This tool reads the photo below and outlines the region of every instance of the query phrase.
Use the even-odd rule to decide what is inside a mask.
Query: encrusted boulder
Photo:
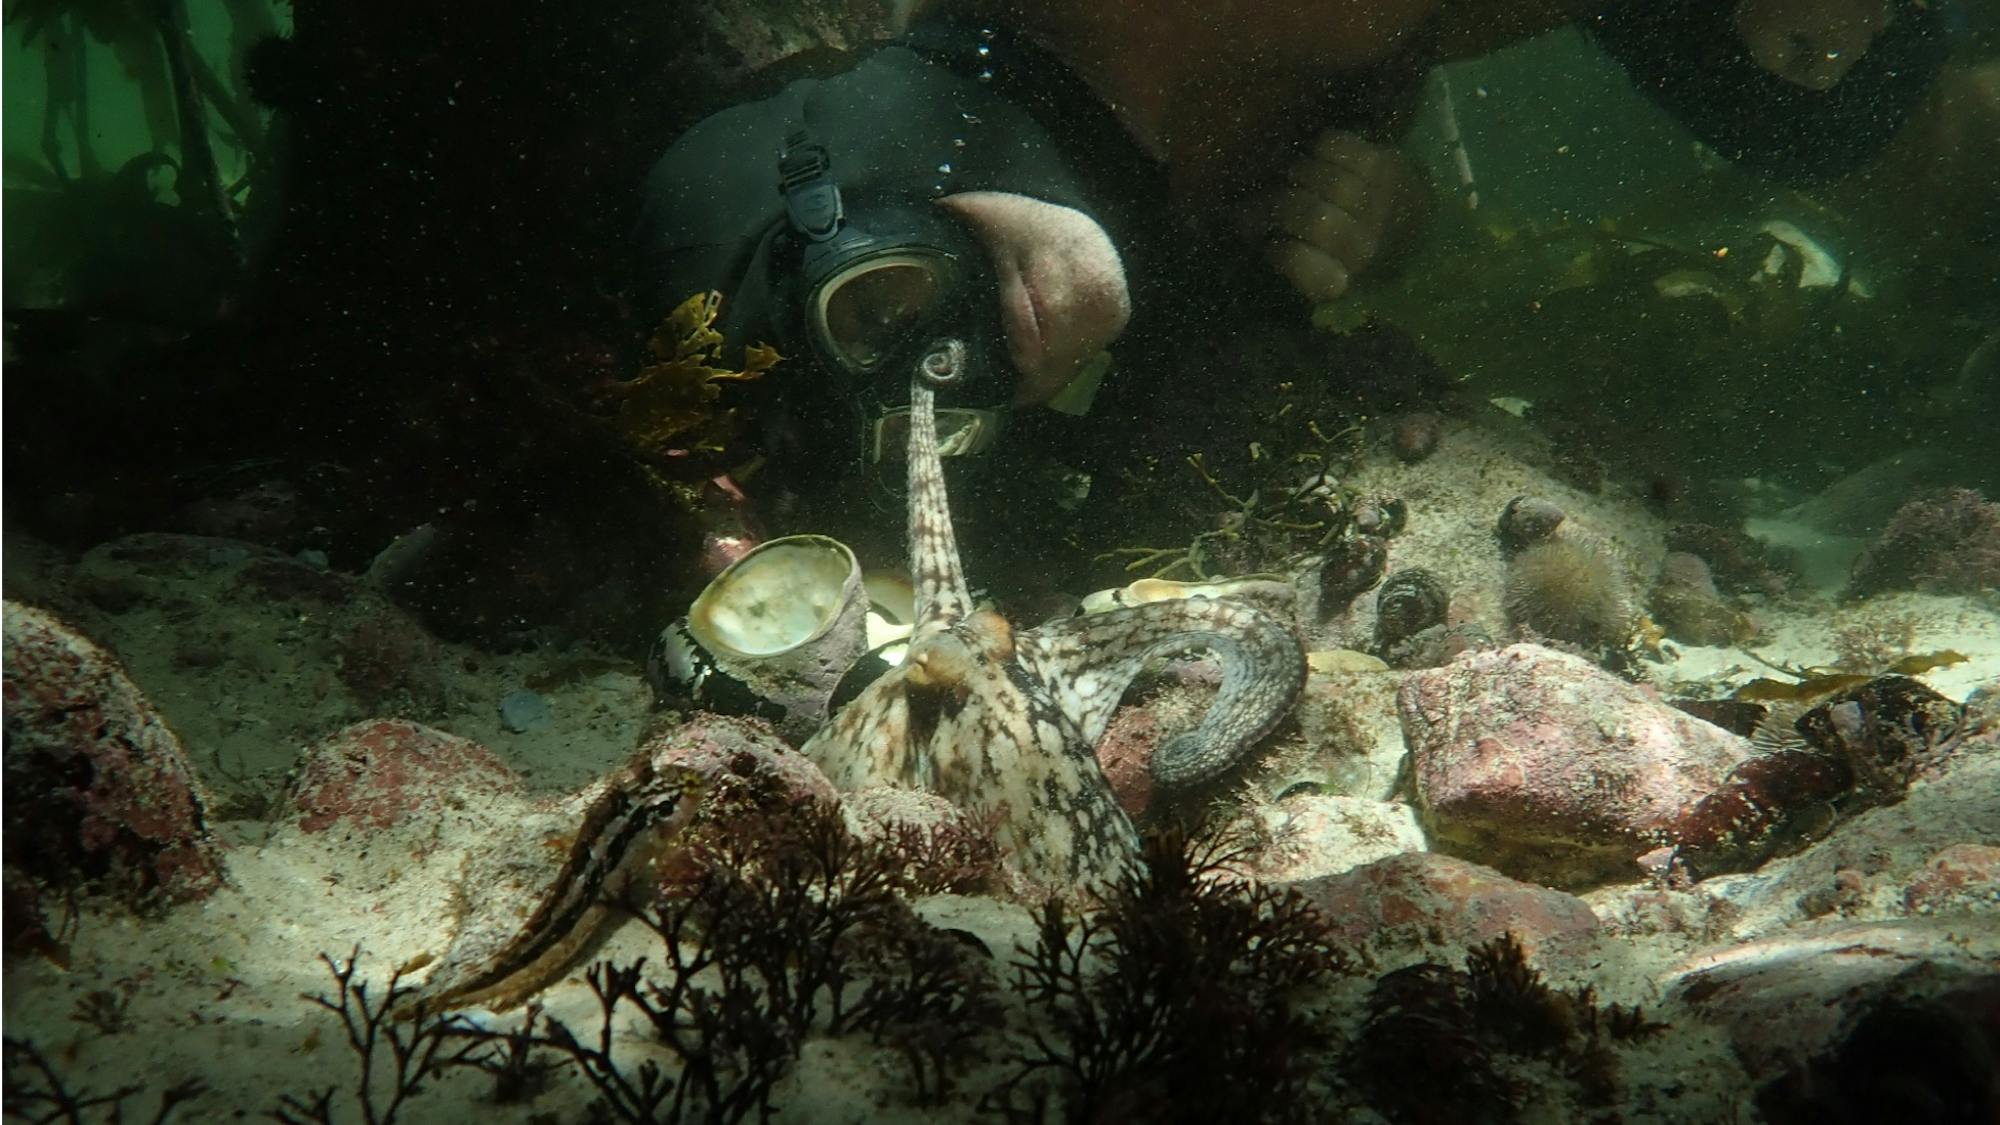
[[[285,819],[307,834],[339,829],[348,833],[371,833],[395,828],[427,811],[459,806],[476,797],[517,796],[518,777],[484,745],[403,719],[376,719],[350,725],[308,747],[300,758],[286,802]]]
[[[651,758],[656,766],[679,766],[701,774],[709,788],[703,802],[713,810],[747,801],[761,807],[837,801],[838,793],[816,765],[784,741],[768,723],[759,719],[698,712],[691,719],[658,733],[644,743],[638,753]]]
[[[1169,734],[1157,713],[1144,706],[1125,706],[1116,711],[1095,749],[1096,757],[1117,800],[1129,815],[1142,816],[1151,804],[1153,794],[1149,762]]]
[[[1436,945],[1474,945],[1512,932],[1531,953],[1541,945],[1583,938],[1598,929],[1598,921],[1588,904],[1569,894],[1513,880],[1488,867],[1432,852],[1409,852],[1382,859],[1340,874],[1292,883],[1327,918],[1343,941],[1397,946]]]
[[[1320,792],[1297,792],[1257,810],[1272,844],[1256,855],[1252,875],[1268,882],[1297,882],[1340,873],[1402,853],[1422,851],[1425,842],[1408,805]]]
[[[824,49],[857,50],[896,33],[892,5],[875,0],[699,0],[678,10],[682,34],[668,58],[709,85],[727,86],[739,82],[762,67],[805,52]]]
[[[1113,716],[1095,748],[1095,756],[1116,798],[1130,816],[1142,816],[1152,803],[1155,789],[1150,766],[1154,753],[1173,735],[1197,725],[1214,698],[1221,679],[1221,667],[1211,659],[1175,662],[1161,676],[1143,678]]]
[[[2000,980],[1992,969],[1999,952],[1991,928],[1972,929],[1926,918],[1889,922],[1821,926],[1711,951],[1684,964],[1666,983],[1666,993],[1727,1035],[1746,1071],[1760,1087],[1758,1103],[1765,1119],[1775,1121],[1990,1121],[2000,1097],[1991,1080],[2000,1057],[1993,1036],[2000,1031]]]
[[[1397,699],[1420,812],[1437,849],[1487,862],[1510,875],[1572,890],[1639,875],[1634,860],[1663,842],[1676,824],[1750,754],[1747,741],[1659,702],[1581,658],[1528,644],[1474,654],[1444,667],[1415,673],[1405,680]]]
[[[222,883],[223,851],[205,823],[205,795],[178,739],[112,656],[46,611],[9,602],[4,606],[5,658],[4,690],[6,863],[10,870],[53,885],[97,887],[134,906],[205,897]]]

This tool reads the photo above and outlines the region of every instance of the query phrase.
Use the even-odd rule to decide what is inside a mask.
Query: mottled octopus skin
[[[589,808],[563,866],[520,931],[492,955],[465,972],[426,985],[397,1007],[397,1018],[410,1018],[418,1013],[482,1005],[496,1012],[506,1011],[557,981],[597,934],[633,875],[643,870],[675,840],[699,803],[703,785],[694,771],[653,761],[649,756],[628,767]]]
[[[1198,727],[1169,740],[1154,757],[1153,773],[1162,786],[1189,786],[1232,769],[1289,710],[1303,686],[1307,664],[1297,638],[1275,618],[1242,603],[1206,598],[1154,602],[1052,623],[1016,634],[998,613],[974,608],[955,544],[936,436],[933,393],[922,377],[913,380],[909,445],[909,545],[918,616],[904,661],[863,690],[802,747],[839,790],[891,783],[928,790],[964,807],[997,813],[996,836],[1026,877],[1046,885],[1068,887],[1106,880],[1136,851],[1137,833],[1108,786],[1093,753],[1123,693],[1150,657],[1196,647],[1215,651],[1226,668],[1220,693]]]

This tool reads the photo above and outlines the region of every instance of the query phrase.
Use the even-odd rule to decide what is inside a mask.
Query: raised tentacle
[[[919,635],[951,625],[968,617],[972,609],[970,594],[959,559],[948,504],[936,433],[933,390],[919,378],[913,378],[909,422],[911,429],[908,457],[908,532],[916,609],[916,630]]]

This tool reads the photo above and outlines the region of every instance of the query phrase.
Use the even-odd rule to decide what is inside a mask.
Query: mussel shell
[[[1495,534],[1505,552],[1510,555],[1551,537],[1565,518],[1565,513],[1553,501],[1525,494],[1516,496],[1507,503],[1497,521]]]
[[[1376,634],[1378,646],[1385,648],[1445,621],[1449,605],[1449,594],[1441,581],[1428,570],[1413,568],[1397,572],[1386,579],[1377,595],[1377,613]]]
[[[1350,535],[1332,545],[1320,569],[1321,613],[1330,613],[1342,611],[1358,596],[1377,584],[1384,575],[1388,559],[1387,542],[1380,537],[1369,535]]]

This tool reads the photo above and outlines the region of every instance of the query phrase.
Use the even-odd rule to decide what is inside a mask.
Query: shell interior
[[[687,627],[696,640],[710,651],[747,658],[762,658],[782,654],[819,638],[838,620],[852,583],[859,582],[858,565],[851,551],[841,542],[824,536],[806,535],[779,538],[760,545],[715,578],[690,607]]]

